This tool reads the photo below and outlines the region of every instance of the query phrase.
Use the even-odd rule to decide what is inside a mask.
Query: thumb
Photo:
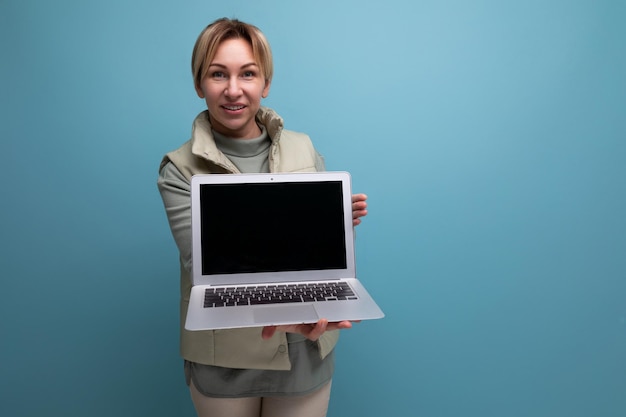
[[[277,329],[277,327],[275,326],[265,326],[262,331],[262,338],[266,340],[266,339],[270,339],[275,333]]]

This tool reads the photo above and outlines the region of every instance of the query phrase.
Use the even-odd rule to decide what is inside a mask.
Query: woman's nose
[[[241,91],[239,82],[238,81],[237,77],[231,77],[228,82],[228,84],[226,90],[225,89],[225,94],[230,97],[239,95]]]

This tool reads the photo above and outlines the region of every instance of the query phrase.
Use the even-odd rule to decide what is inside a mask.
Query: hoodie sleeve
[[[170,162],[161,168],[157,182],[157,185],[161,195],[170,226],[171,231],[180,253],[181,260],[185,268],[190,271],[192,266],[191,253],[192,240],[191,233],[191,201],[190,184],[181,172]]]

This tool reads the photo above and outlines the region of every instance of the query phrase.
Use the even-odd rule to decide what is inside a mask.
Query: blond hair
[[[231,39],[243,39],[250,44],[254,58],[267,83],[271,82],[273,74],[273,62],[271,49],[269,43],[263,33],[255,26],[235,19],[221,18],[208,25],[201,33],[197,39],[193,50],[191,63],[195,89],[199,89],[202,81],[207,75],[209,67],[216,54],[218,48],[223,41]]]

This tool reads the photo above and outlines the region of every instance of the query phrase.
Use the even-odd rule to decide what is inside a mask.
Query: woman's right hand
[[[320,319],[317,323],[307,324],[282,325],[274,326],[266,326],[263,328],[262,335],[263,339],[270,339],[274,335],[276,331],[282,331],[288,333],[297,333],[302,335],[312,341],[317,341],[324,332],[332,330],[347,329],[352,328],[352,322],[348,321],[334,322],[329,322],[325,319]]]

